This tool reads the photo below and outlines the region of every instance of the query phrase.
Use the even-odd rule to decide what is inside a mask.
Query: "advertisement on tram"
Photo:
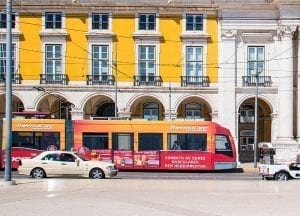
[[[74,120],[74,149],[83,152],[92,159],[114,162],[120,170],[132,169],[181,170],[215,170],[232,169],[236,168],[236,154],[235,145],[229,130],[216,123],[207,121],[185,121],[181,120],[167,121],[127,120]]]
[[[19,165],[19,159],[24,158],[30,158],[35,156],[41,152],[47,150],[65,149],[65,121],[57,119],[12,119],[12,139],[11,160],[12,168],[17,168]],[[4,168],[5,164],[5,148],[6,138],[5,119],[2,126],[2,130],[1,163],[1,167]]]

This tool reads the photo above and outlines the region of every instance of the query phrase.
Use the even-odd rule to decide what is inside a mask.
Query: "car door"
[[[41,159],[41,166],[45,171],[47,175],[61,175],[62,173],[60,158],[60,154],[58,153],[50,153],[46,155]]]
[[[62,174],[67,175],[81,175],[83,174],[83,170],[81,165],[80,167],[79,159],[72,154],[70,153],[61,153],[60,158]]]

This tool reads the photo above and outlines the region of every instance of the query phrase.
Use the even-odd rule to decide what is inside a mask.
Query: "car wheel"
[[[275,180],[280,181],[286,181],[290,178],[289,177],[288,173],[282,171],[278,173],[275,175]]]
[[[34,178],[42,178],[46,177],[45,171],[41,168],[34,168],[31,173],[31,176]]]
[[[95,179],[100,179],[105,178],[104,172],[99,168],[95,168],[91,170],[90,173],[90,178]]]

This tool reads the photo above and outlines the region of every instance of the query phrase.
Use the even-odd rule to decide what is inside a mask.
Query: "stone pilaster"
[[[292,41],[294,34],[294,30],[289,26],[281,26],[278,30],[278,34],[280,49],[280,57],[279,55],[280,61],[280,78],[278,90],[279,104],[279,114],[278,118],[279,122],[279,130],[278,142],[293,142],[293,82],[293,41]]]
[[[237,137],[236,130],[236,99],[235,94],[236,72],[236,40],[237,30],[221,30],[221,39],[222,41],[220,51],[220,55],[219,84],[218,82],[219,88],[219,96],[218,115],[218,122],[228,128],[231,132],[234,137]]]

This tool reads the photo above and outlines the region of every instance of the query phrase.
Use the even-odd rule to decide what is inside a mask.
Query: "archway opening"
[[[177,117],[180,118],[188,119],[201,120],[211,121],[211,115],[212,110],[208,103],[202,99],[197,97],[190,97],[192,98],[188,98],[181,102],[177,110]]]
[[[239,161],[243,163],[248,162],[254,162],[254,145],[255,145],[254,141],[255,115],[254,116],[255,110],[255,98],[249,98],[243,102],[239,108],[239,113],[238,136],[238,147]],[[270,115],[271,113],[271,109],[267,103],[261,99],[258,99],[258,113],[257,118],[258,122],[257,135],[257,143],[262,142],[271,142],[271,119]],[[258,157],[258,150],[257,152],[257,159]]]

